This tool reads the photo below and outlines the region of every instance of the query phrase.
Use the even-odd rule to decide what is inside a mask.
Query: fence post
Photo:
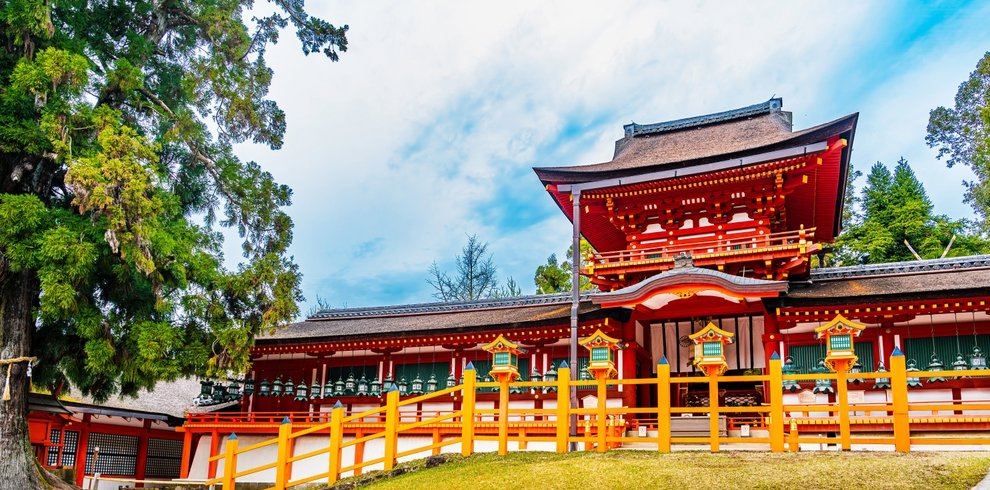
[[[597,452],[601,453],[606,451],[608,430],[606,413],[607,399],[607,386],[606,382],[607,378],[601,375],[597,386],[597,411],[596,415],[597,421]]]
[[[237,437],[235,433],[231,433],[226,442],[224,461],[224,473],[222,486],[223,490],[234,490],[235,486],[235,480],[234,476],[236,472],[238,441]]]
[[[718,383],[718,376],[715,372],[709,378],[709,429],[710,451],[714,453],[719,452],[719,416]]]
[[[463,373],[464,381],[462,388],[462,405],[461,409],[462,437],[461,447],[463,456],[468,456],[474,453],[475,413],[476,385],[476,371],[472,363],[469,362]]]
[[[848,365],[844,365],[840,364],[836,370],[837,380],[836,379],[837,389],[836,394],[839,412],[840,446],[843,451],[851,451],[850,418],[848,396],[847,373]]]
[[[508,411],[509,405],[509,381],[507,375],[501,375],[499,390],[498,436],[498,449],[499,455],[507,455],[508,435],[509,415]]]
[[[386,411],[384,451],[384,470],[389,471],[393,469],[396,463],[398,426],[399,424],[399,414],[398,405],[400,394],[396,385],[393,383],[389,389],[386,398]]]
[[[286,415],[279,427],[277,453],[276,476],[274,486],[275,490],[285,490],[288,478],[287,471],[289,454],[289,437],[292,431],[292,423]]]
[[[332,410],[331,415],[329,458],[329,467],[328,484],[333,484],[339,479],[340,473],[342,455],[341,450],[343,434],[342,433],[343,426],[344,408],[338,399]],[[355,460],[355,465],[359,462]]]
[[[783,399],[783,390],[782,367],[780,355],[774,351],[770,359],[769,370],[770,377],[769,380],[770,404],[770,443],[772,452],[784,452],[784,422]]]
[[[908,411],[908,398],[905,359],[903,352],[896,345],[890,359],[890,372],[893,413],[893,424],[895,444],[895,451],[905,453],[910,452],[910,433]]]
[[[556,441],[556,451],[559,453],[564,453],[569,451],[570,418],[570,388],[571,374],[570,369],[565,360],[561,365],[558,371],[557,388]]]
[[[658,421],[657,425],[658,437],[658,452],[667,453],[671,452],[671,415],[670,392],[670,366],[668,361],[664,354],[659,361],[657,367],[657,384],[658,396],[657,417]]]

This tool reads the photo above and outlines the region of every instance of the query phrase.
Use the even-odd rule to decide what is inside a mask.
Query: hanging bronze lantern
[[[944,364],[938,359],[937,354],[933,352],[931,356],[929,364],[927,368],[928,371],[944,371]],[[929,383],[934,383],[945,382],[947,379],[940,375],[936,375],[929,378]]]
[[[431,373],[430,377],[426,384],[426,389],[428,393],[431,393],[437,391],[438,385],[438,381],[434,373]]]
[[[408,383],[405,378],[406,377],[402,377],[399,381],[397,386],[398,386],[399,393],[403,396],[408,394]]]
[[[419,395],[423,394],[423,381],[418,374],[417,374],[411,384],[411,388],[410,395]]]
[[[357,396],[368,396],[369,385],[368,381],[363,372],[361,377],[357,383]]]
[[[210,380],[204,379],[200,381],[201,387],[200,398],[205,399],[212,397],[213,387],[214,383]]]
[[[964,371],[969,369],[968,364],[964,357],[961,353],[957,353],[956,360],[952,364],[952,369],[956,371]],[[959,379],[962,377],[958,377],[955,379]]]
[[[354,395],[356,390],[356,381],[354,377],[353,372],[351,372],[348,377],[345,381],[344,387],[344,391],[346,395]]]
[[[457,381],[453,371],[451,371],[446,380],[446,388],[452,388],[456,386],[457,386]]]
[[[269,381],[265,377],[260,383],[259,387],[259,391],[258,395],[261,396],[266,397],[270,395],[271,386]]]
[[[798,368],[794,360],[791,356],[787,356],[781,369],[783,375],[791,375],[798,374]],[[790,379],[784,379],[782,382],[782,389],[785,391],[795,392],[801,389],[800,383],[796,380]]]
[[[382,387],[382,383],[377,377],[372,380],[370,384],[370,389],[369,396],[380,396]]]
[[[834,393],[832,386],[831,380],[827,379],[817,379],[812,393]],[[825,358],[820,358],[818,362],[818,366],[816,370],[817,373],[828,373],[830,370],[826,367]]]
[[[858,358],[849,369],[849,374],[852,375],[862,373],[862,365]],[[864,379],[853,376],[848,379],[848,382],[858,385],[864,381]]]
[[[310,399],[313,400],[324,397],[322,393],[323,388],[319,381],[320,380],[316,380],[311,387],[310,395]]]
[[[302,379],[296,387],[294,400],[304,402],[309,400],[308,394],[309,395],[308,387]]]
[[[283,396],[290,396],[290,397],[295,395],[295,385],[290,376],[290,378],[284,384],[283,392]]]
[[[243,394],[246,396],[250,396],[254,394],[255,386],[255,380],[251,378],[246,378],[244,381],[244,385]]]
[[[907,386],[910,388],[922,387],[923,385],[920,379],[921,378],[908,376],[907,379]],[[917,362],[913,359],[909,359],[907,362],[907,366],[906,370],[908,373],[915,372],[919,372],[919,369],[917,367]]]
[[[284,386],[280,376],[277,376],[274,381],[271,392],[271,396],[281,396],[283,392],[283,388]]]
[[[879,377],[875,378],[874,389],[891,389],[890,379],[885,377]],[[882,361],[878,363],[878,366],[876,372],[879,373],[886,373],[887,371]]]
[[[232,401],[237,400],[241,397],[240,392],[240,385],[234,380],[230,380],[226,388],[226,401]]]
[[[217,381],[213,386],[213,391],[211,397],[212,403],[224,403],[227,399],[227,391],[221,381]]]
[[[544,393],[556,392],[556,386],[552,383],[556,383],[558,379],[558,372],[551,361],[548,371],[544,375],[543,380],[547,383],[551,383],[543,388]]]
[[[343,396],[345,393],[345,384],[342,377],[338,377],[338,380],[334,384],[334,389],[333,396]]]
[[[986,358],[982,353],[978,345],[974,345],[970,359],[970,369],[975,370],[982,370],[987,369],[987,362]]]

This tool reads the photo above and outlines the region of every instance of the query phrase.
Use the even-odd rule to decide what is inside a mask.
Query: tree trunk
[[[27,416],[28,380],[26,376],[26,363],[10,364],[10,400],[0,400],[0,478],[0,487],[12,489],[39,489],[44,488],[32,447],[29,442]],[[38,296],[38,281],[33,271],[7,272],[0,280],[0,338],[0,358],[7,359],[30,355],[30,343],[33,325],[32,309]],[[6,381],[8,366],[1,366],[0,378]]]

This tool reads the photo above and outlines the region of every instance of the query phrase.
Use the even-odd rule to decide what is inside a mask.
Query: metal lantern
[[[408,394],[408,383],[404,376],[402,377],[397,384],[400,395],[404,395]]]
[[[862,373],[862,369],[863,367],[861,363],[858,358],[849,369],[849,374],[855,375],[856,374]],[[849,377],[848,382],[858,385],[864,381],[863,379],[854,376],[850,378]]]
[[[963,355],[961,353],[957,353],[956,360],[952,364],[952,369],[958,371],[964,371],[969,369],[969,366]]]
[[[938,359],[937,355],[933,352],[931,356],[929,364],[927,368],[928,371],[944,371],[944,364]],[[934,383],[945,382],[947,379],[940,375],[929,377],[929,383]]]
[[[556,383],[558,379],[558,374],[555,368],[551,362],[550,367],[543,377],[544,382],[549,383]],[[551,384],[544,388],[544,392],[555,392],[557,387]]]
[[[493,382],[493,378],[489,375],[486,375],[483,380],[483,382],[488,383],[489,383]],[[498,390],[498,388],[488,388],[487,391],[491,391],[493,392]],[[478,388],[483,391],[486,389],[482,388]]]
[[[255,380],[251,378],[244,379],[244,385],[243,394],[246,396],[250,396],[254,394],[255,386]]]
[[[207,399],[212,397],[213,388],[214,382],[206,379],[200,381],[201,387],[200,398]]]
[[[826,324],[815,329],[816,338],[823,339],[827,349],[823,364],[828,370],[849,372],[851,366],[859,360],[855,352],[854,345],[854,338],[859,337],[866,325],[848,320],[840,314]]]
[[[437,391],[438,385],[438,381],[436,378],[435,374],[431,373],[430,377],[426,384],[427,392],[431,393]]]
[[[309,397],[309,391],[307,385],[302,379],[296,387],[294,400],[303,402],[308,401]]]
[[[357,383],[357,395],[362,396],[368,396],[369,385],[368,381],[363,372],[361,377]]]
[[[798,368],[792,356],[787,356],[782,367],[782,374],[789,375],[798,374]],[[800,383],[796,380],[792,380],[784,379],[782,382],[782,386],[783,390],[792,392],[799,391],[801,388]]]
[[[987,369],[987,361],[981,350],[978,346],[974,345],[970,359],[970,369],[975,370],[982,370]]]
[[[910,375],[907,379],[907,385],[909,388],[922,387],[923,385],[919,377],[910,377]],[[914,359],[909,359],[907,362],[907,366],[906,371],[910,373],[911,372],[918,372],[917,363]]]
[[[273,383],[271,392],[271,396],[281,396],[283,391],[284,386],[280,376],[277,376]]]
[[[345,394],[344,390],[345,388],[345,384],[342,377],[338,376],[338,380],[334,383],[334,387],[333,396],[341,396]]]
[[[492,366],[489,373],[493,378],[501,383],[514,381],[518,379],[520,375],[518,368],[519,355],[527,352],[517,344],[501,335],[500,335],[493,341],[481,348],[492,355]]]
[[[446,380],[446,388],[452,388],[456,386],[457,386],[457,381],[453,371],[451,371]]]
[[[260,383],[258,396],[269,396],[270,392],[270,382],[265,378]]]
[[[608,379],[617,373],[615,362],[615,352],[623,347],[618,339],[607,336],[601,330],[597,330],[591,336],[578,343],[589,350],[589,366],[586,368],[595,379]]]
[[[827,379],[817,379],[812,393],[834,393],[832,386],[831,380]],[[820,358],[816,370],[817,373],[828,373],[829,369],[826,366],[826,362],[825,358]]]
[[[295,385],[290,376],[290,378],[284,384],[283,392],[283,396],[294,396],[295,392]]]
[[[348,377],[345,381],[344,386],[344,390],[346,395],[354,395],[356,388],[356,381],[354,377],[353,372],[351,372]]]
[[[541,374],[536,367],[534,367],[530,376],[530,381],[535,382],[540,382],[544,379],[543,378]]]
[[[411,383],[411,389],[410,394],[415,395],[419,395],[423,394],[423,382],[418,373]]]
[[[518,386],[510,386],[509,391],[510,394],[521,394],[525,392],[525,388]],[[515,381],[521,382],[525,382],[528,380],[524,376],[520,375],[520,377]]]
[[[697,332],[688,336],[694,344],[694,352],[693,365],[700,369],[707,376],[715,376],[724,374],[728,366],[725,355],[725,345],[733,343],[734,334],[718,328],[714,323],[709,322],[706,326]]]
[[[874,389],[891,389],[890,379],[885,377],[883,378],[879,377],[875,378]],[[879,373],[886,373],[887,371],[882,361],[878,363],[878,366],[876,372]]]
[[[586,368],[585,369],[581,369],[579,376],[579,380],[585,381],[593,379],[591,375]]]
[[[227,401],[231,401],[239,399],[241,397],[240,390],[240,386],[238,382],[234,380],[230,380],[226,388],[226,397]]]
[[[311,388],[310,395],[310,399],[314,400],[323,397],[323,393],[322,392],[323,388],[318,379],[313,384]]]
[[[382,386],[382,382],[376,377],[371,381],[370,385],[370,389],[369,396],[380,396]]]
[[[212,403],[222,403],[227,401],[227,391],[222,382],[218,381],[213,385],[212,399],[211,399]]]

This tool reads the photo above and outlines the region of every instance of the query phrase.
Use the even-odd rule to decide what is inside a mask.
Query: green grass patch
[[[630,489],[651,488],[706,489],[772,489],[776,488],[825,489],[886,489],[915,488],[964,489],[973,488],[985,475],[990,465],[990,452],[918,452],[907,454],[872,452],[810,452],[777,454],[758,452],[726,452],[715,454],[704,452],[684,452],[661,454],[643,451],[612,451],[602,454],[583,452],[561,454],[538,452],[518,452],[502,457],[489,453],[463,458],[451,455],[448,462],[433,468],[419,468],[402,475],[381,479],[359,488],[405,490],[451,488],[476,490],[491,489]]]

